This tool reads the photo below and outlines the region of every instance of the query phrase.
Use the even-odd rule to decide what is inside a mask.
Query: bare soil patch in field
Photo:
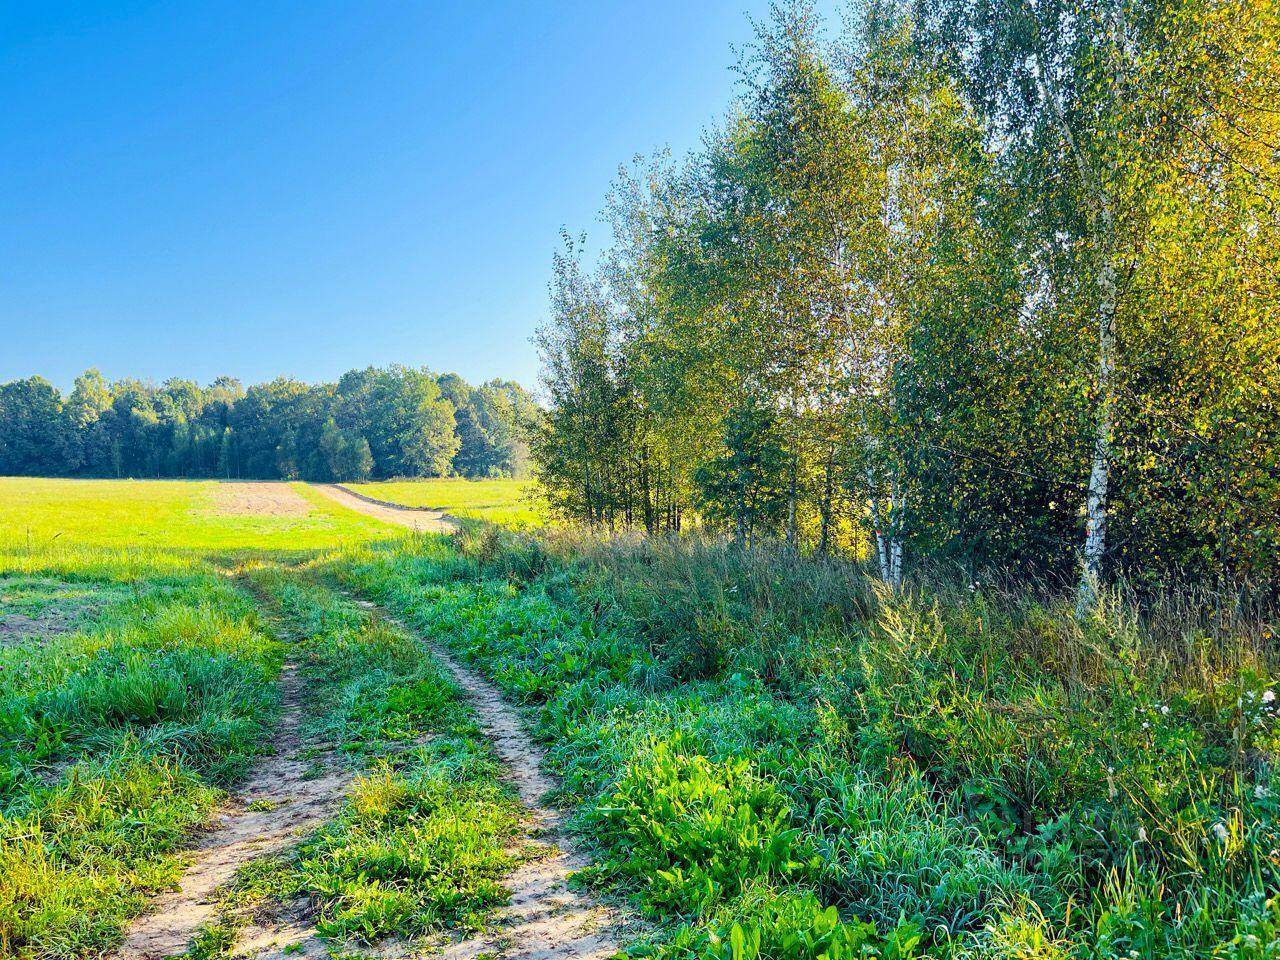
[[[61,634],[71,632],[87,624],[113,599],[120,597],[125,592],[121,587],[74,584],[55,579],[21,577],[14,579],[0,579],[0,647],[11,646],[32,640],[45,640]]]
[[[58,611],[48,611],[38,616],[30,616],[22,613],[0,612],[0,647],[11,646],[34,639],[44,639],[69,630],[74,620],[64,616]]]
[[[459,527],[457,521],[441,512],[434,510],[404,506],[376,500],[355,493],[341,486],[332,484],[314,484],[313,489],[348,508],[384,522],[406,527],[421,532],[452,533]]]
[[[313,505],[295,491],[291,486],[283,482],[228,482],[219,485],[215,495],[215,509],[217,513],[225,515],[301,516],[313,511]]]

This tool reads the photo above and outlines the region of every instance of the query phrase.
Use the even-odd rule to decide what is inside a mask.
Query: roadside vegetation
[[[519,538],[490,532],[464,537],[461,551],[435,539],[345,551],[336,568],[356,590],[366,591],[479,666],[512,697],[530,705],[583,836],[599,850],[593,881],[629,893],[662,931],[635,952],[665,957],[853,957],[873,947],[882,956],[1067,958],[1265,957],[1280,949],[1276,811],[1270,763],[1278,730],[1272,667],[1263,653],[1275,624],[1217,622],[1191,603],[1140,622],[1124,599],[1108,593],[1095,616],[1081,623],[1071,604],[985,584],[920,579],[891,592],[857,565],[699,541],[593,541]]]
[[[62,548],[51,552],[0,551],[0,593],[31,596],[35,584],[58,584],[82,601],[102,603],[91,626],[10,639],[0,651],[0,955],[27,957],[81,956],[99,954],[118,939],[125,922],[145,905],[149,895],[171,884],[181,871],[180,849],[268,741],[279,699],[274,682],[282,660],[282,648],[263,628],[248,598],[212,571],[171,556]]]

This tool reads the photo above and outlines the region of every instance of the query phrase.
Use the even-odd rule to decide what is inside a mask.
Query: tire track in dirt
[[[603,960],[618,953],[623,916],[585,891],[570,889],[569,877],[592,861],[569,840],[561,814],[543,802],[555,783],[540,770],[545,754],[524,731],[518,714],[491,684],[381,608],[358,598],[356,604],[420,641],[466,693],[479,723],[524,805],[521,840],[535,852],[503,880],[511,899],[485,931],[472,937],[445,937],[412,944],[393,939],[361,950],[373,957],[397,960],[427,955],[452,960]],[[286,851],[335,816],[357,772],[340,766],[330,753],[317,754],[300,732],[305,716],[305,684],[290,659],[281,673],[282,711],[270,756],[256,764],[239,791],[192,850],[193,857],[176,890],[162,894],[129,926],[117,960],[159,960],[186,952],[200,927],[218,920],[218,896],[242,867],[259,858]],[[239,934],[231,956],[259,960],[324,957],[333,947],[316,934],[305,906],[287,905],[281,914],[252,923]]]
[[[356,493],[336,484],[310,484],[311,488],[332,500],[352,510],[391,524],[402,526],[420,532],[453,533],[459,528],[458,522],[440,511],[422,508],[409,507],[372,499]]]
[[[185,952],[199,927],[214,920],[217,912],[216,893],[232,880],[237,870],[253,860],[282,851],[306,837],[334,815],[356,773],[330,763],[328,754],[313,756],[301,734],[306,689],[294,663],[286,662],[281,675],[282,711],[274,742],[274,754],[256,764],[239,790],[237,799],[222,810],[214,824],[193,849],[193,858],[176,889],[154,899],[148,912],[132,923],[116,956],[121,960],[158,960]]]
[[[617,955],[624,918],[616,909],[600,902],[588,892],[569,888],[570,875],[592,864],[589,857],[575,847],[566,832],[561,814],[543,801],[556,784],[541,769],[545,753],[523,729],[518,712],[506,702],[497,689],[446,651],[375,604],[357,598],[357,603],[411,636],[418,636],[434,658],[444,665],[469,698],[477,720],[495,750],[527,811],[521,823],[525,833],[544,854],[517,867],[504,881],[511,894],[510,904],[497,912],[492,928],[474,937],[448,942],[435,956],[450,960],[474,960],[483,956],[509,960],[599,960]]]

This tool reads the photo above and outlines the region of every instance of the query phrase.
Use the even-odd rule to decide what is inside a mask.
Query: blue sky
[[[546,315],[546,283],[560,225],[599,236],[598,210],[620,162],[665,146],[682,153],[724,112],[735,90],[731,47],[750,39],[748,16],[765,14],[768,0],[689,0],[450,3],[305,0],[282,2],[60,2],[9,0],[0,9],[0,381],[39,372],[63,387],[89,365],[110,376],[189,377],[205,382],[224,372],[254,383],[282,374],[322,381],[353,367],[396,362],[458,372],[473,382],[500,375],[534,383],[537,362],[528,337]]]

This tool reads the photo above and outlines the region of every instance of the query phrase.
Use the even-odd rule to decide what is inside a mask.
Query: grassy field
[[[508,479],[474,480],[452,478],[406,481],[394,481],[343,484],[348,488],[370,497],[407,506],[436,508],[456,517],[483,520],[513,528],[526,528],[540,526],[548,522],[545,507],[538,499],[533,481]]]
[[[402,530],[352,512],[309,489],[305,483],[248,485],[261,492],[258,500],[238,494],[246,485],[213,481],[80,480],[0,477],[0,543],[37,545],[63,543],[80,546],[151,547],[198,552],[248,550],[304,552],[354,541],[404,535]]]
[[[0,956],[66,957],[94,955],[116,938],[127,919],[145,906],[148,895],[170,885],[182,870],[178,852],[191,832],[212,814],[224,787],[234,782],[266,744],[279,705],[275,682],[284,655],[281,645],[264,630],[248,597],[200,563],[149,552],[122,553],[67,545],[52,553],[22,549],[0,552],[0,592],[5,610],[21,608],[40,628],[6,631],[0,651]],[[48,616],[52,608],[64,611],[56,622]]]
[[[1190,603],[1138,612],[1116,595],[1082,625],[1068,602],[934,577],[889,592],[853,563],[697,541],[599,541],[569,532],[470,527],[457,537],[398,536],[290,487],[6,481],[9,490],[34,490],[36,508],[3,506],[42,532],[0,543],[0,955],[28,959],[100,957],[118,943],[132,917],[181,874],[185,845],[252,773],[290,756],[317,766],[316,784],[349,770],[328,820],[287,849],[245,863],[192,943],[191,960],[232,957],[243,937],[304,924],[334,955],[352,956],[387,938],[435,944],[501,922],[510,872],[522,859],[521,809],[454,679],[422,646],[422,637],[444,644],[527,710],[575,832],[594,856],[582,879],[593,896],[624,899],[644,921],[622,940],[630,955],[668,960],[909,960],[1263,960],[1280,955],[1280,810],[1272,771],[1280,740],[1273,622],[1230,620]],[[391,623],[359,600],[375,600],[400,617]],[[280,746],[278,731],[293,723],[297,742]],[[289,681],[303,691],[290,717]]]
[[[511,868],[515,805],[460,695],[415,640],[380,623],[318,582],[304,561],[340,544],[403,537],[407,532],[353,513],[301,485],[0,479],[0,956],[38,960],[103,956],[119,943],[132,917],[183,874],[188,843],[242,785],[255,764],[280,760],[272,741],[282,716],[282,666],[298,670],[305,692],[297,753],[309,764],[353,771],[347,802],[312,838],[283,855],[256,861],[220,898],[217,917],[195,936],[192,957],[219,957],[243,926],[278,914],[284,931],[303,913],[318,935],[336,944],[477,928],[505,897],[501,877]],[[367,866],[376,850],[380,865],[376,877]]]

